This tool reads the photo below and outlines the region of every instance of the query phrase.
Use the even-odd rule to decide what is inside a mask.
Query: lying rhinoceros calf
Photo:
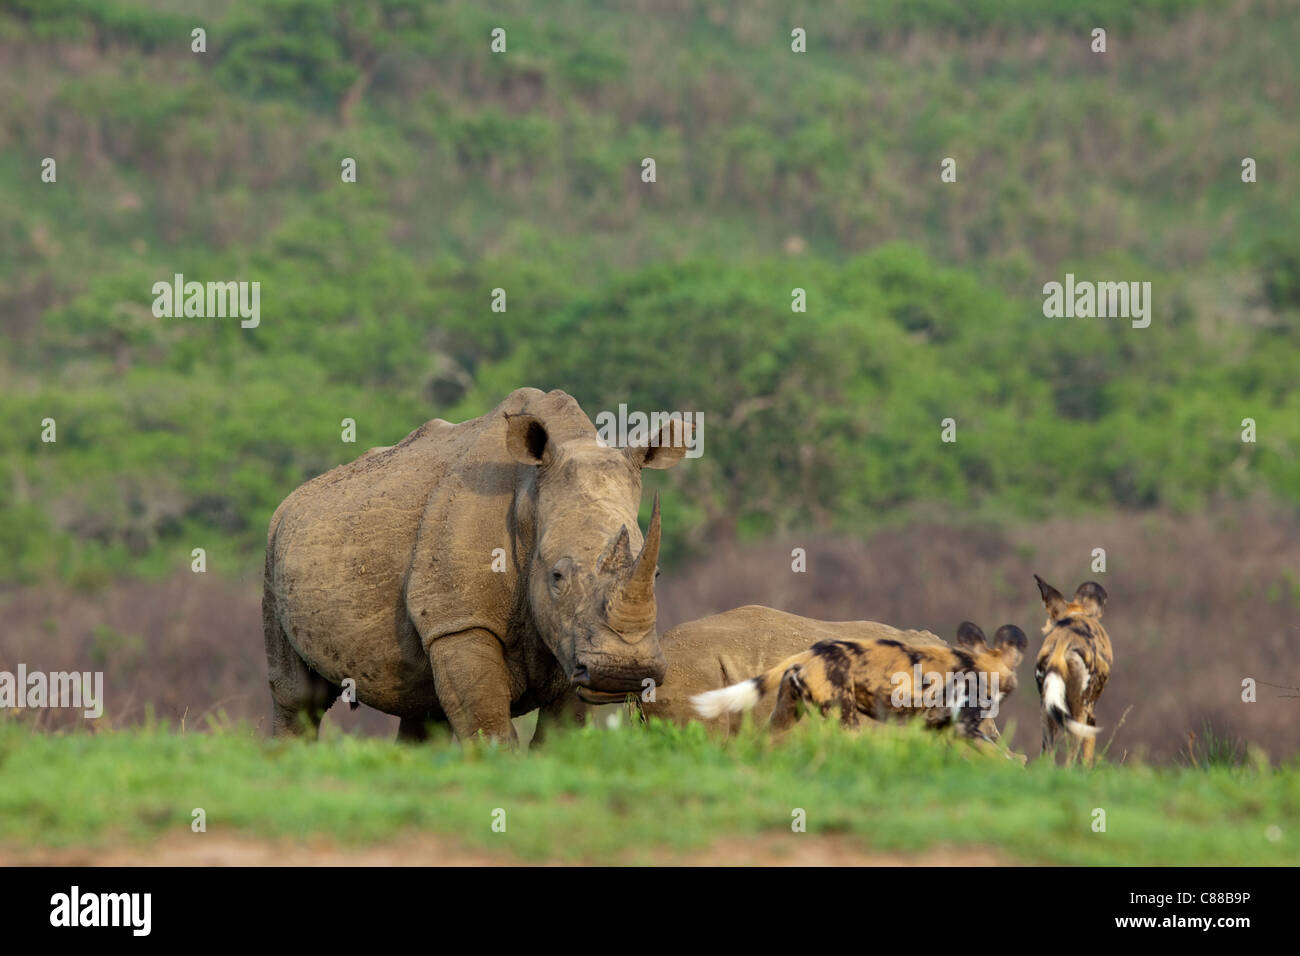
[[[663,684],[655,688],[655,701],[641,700],[642,712],[648,717],[657,717],[682,725],[694,719],[724,733],[732,733],[740,726],[742,714],[723,711],[702,719],[691,704],[691,697],[749,679],[822,641],[844,641],[889,640],[910,647],[949,651],[949,645],[929,631],[903,630],[873,621],[830,622],[812,619],[761,606],[749,605],[679,625],[659,638],[669,666]],[[550,725],[572,718],[586,719],[592,712],[580,702],[568,698],[539,713],[537,741]],[[769,719],[776,695],[770,695],[754,703],[753,712],[759,722]],[[998,739],[998,730],[990,717],[979,722],[979,731],[991,740]]]
[[[520,388],[488,415],[455,425],[435,418],[392,447],[377,448],[301,486],[278,507],[269,528],[263,605],[264,633],[276,734],[315,733],[322,715],[348,685],[359,701],[401,718],[400,736],[420,737],[428,720],[446,720],[461,739],[480,733],[513,740],[512,718],[576,691],[593,701],[609,700],[663,678],[666,666],[657,638],[654,587],[661,522],[657,501],[644,543],[637,522],[642,468],[669,468],[685,455],[683,424],[672,420],[643,447],[606,447],[576,400],[562,392]]]

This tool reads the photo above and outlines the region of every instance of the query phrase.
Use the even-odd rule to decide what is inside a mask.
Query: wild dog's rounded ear
[[[629,445],[625,451],[634,465],[639,468],[666,469],[672,467],[682,460],[687,449],[687,443],[692,433],[692,426],[678,418],[670,418],[662,428],[644,444]]]
[[[1009,647],[1021,652],[1027,648],[1027,638],[1023,631],[1017,626],[1008,624],[999,628],[995,635],[994,642],[994,647],[998,649]]]
[[[956,637],[957,644],[964,647],[987,647],[986,637],[980,628],[972,622],[966,621],[959,626]]]
[[[1039,575],[1034,574],[1045,606],[1052,620],[1057,620],[1065,615],[1067,603],[1061,593],[1042,579]]]
[[[1074,597],[1074,603],[1081,605],[1089,616],[1100,618],[1108,596],[1103,586],[1096,582],[1087,582],[1079,586]]]
[[[512,414],[504,412],[506,420],[506,445],[508,453],[518,463],[536,466],[543,464],[550,454],[550,444],[548,432],[539,418],[526,413]]]

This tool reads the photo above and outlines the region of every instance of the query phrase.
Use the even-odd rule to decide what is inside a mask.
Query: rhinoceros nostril
[[[590,673],[586,665],[578,665],[574,670],[571,676],[571,685],[584,687],[589,686],[591,680]]]

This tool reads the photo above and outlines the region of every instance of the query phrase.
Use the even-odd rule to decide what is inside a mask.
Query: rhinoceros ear
[[[639,468],[667,469],[672,467],[683,459],[692,433],[692,425],[675,418],[668,421],[646,445],[627,446],[626,452],[633,463]]]
[[[527,413],[513,414],[505,413],[506,421],[506,445],[508,453],[518,463],[536,466],[543,464],[549,454],[549,438],[546,428],[538,418]]]

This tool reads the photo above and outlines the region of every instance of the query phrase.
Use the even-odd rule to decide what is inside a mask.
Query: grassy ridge
[[[420,748],[345,736],[315,744],[266,742],[241,729],[183,735],[161,728],[97,735],[41,735],[10,722],[0,726],[0,843],[15,846],[102,845],[188,831],[193,807],[206,810],[208,832],[274,838],[328,837],[345,844],[391,840],[416,830],[458,838],[471,848],[498,849],[527,860],[648,860],[651,849],[698,850],[717,840],[789,830],[794,808],[806,810],[807,833],[834,836],[863,849],[911,852],[938,845],[991,846],[1022,862],[1089,864],[1296,864],[1300,854],[1288,824],[1300,816],[1300,766],[1176,769],[1105,765],[1088,774],[1038,764],[1024,769],[1007,760],[977,755],[960,742],[946,743],[914,727],[850,737],[828,723],[808,720],[779,744],[751,734],[721,745],[701,731],[660,725],[621,731],[590,729],[559,736],[526,756],[489,749],[462,750],[444,741]],[[492,812],[506,810],[506,833],[492,832]],[[1106,833],[1093,832],[1094,808],[1106,810]],[[1277,841],[1266,835],[1272,825],[1283,829]]]
[[[666,557],[709,542],[722,523],[749,537],[786,529],[847,530],[925,500],[1032,516],[1060,507],[1201,507],[1216,496],[1260,492],[1300,502],[1300,415],[1292,379],[1300,358],[1300,185],[1297,181],[1300,11],[1294,4],[1185,2],[820,4],[803,18],[810,52],[789,52],[790,16],[781,3],[607,4],[584,0],[509,3],[307,0],[21,0],[0,14],[0,261],[0,581],[60,578],[87,585],[186,567],[192,547],[206,547],[216,571],[255,571],[271,510],[299,482],[432,418],[478,415],[519,384],[567,388],[592,410],[618,406],[702,410],[710,426],[704,459],[656,479],[673,485]],[[1038,289],[1065,273],[1154,282],[1154,325],[1139,332],[1105,320],[1044,320]],[[179,272],[192,279],[261,281],[263,325],[245,332],[234,321],[153,318],[150,286]],[[1094,56],[1086,43],[1093,21],[1109,26],[1110,53]],[[952,415],[960,426],[957,446],[938,443],[939,421]],[[1260,443],[1245,448],[1237,436],[1242,417],[1256,418]],[[488,53],[489,30],[508,28],[508,54]],[[958,159],[958,183],[939,183],[939,159]],[[1258,183],[1240,183],[1241,155],[1259,161]],[[639,182],[641,157],[657,158],[658,183]],[[358,421],[358,445],[338,441],[343,417]],[[59,160],[57,185],[38,180],[45,156]],[[193,26],[208,29],[208,53],[189,51]],[[46,416],[60,423],[57,446],[39,441]],[[809,312],[789,312],[793,287],[808,290]],[[358,182],[340,182],[341,157],[357,159]],[[509,292],[507,313],[489,311],[495,287]]]

